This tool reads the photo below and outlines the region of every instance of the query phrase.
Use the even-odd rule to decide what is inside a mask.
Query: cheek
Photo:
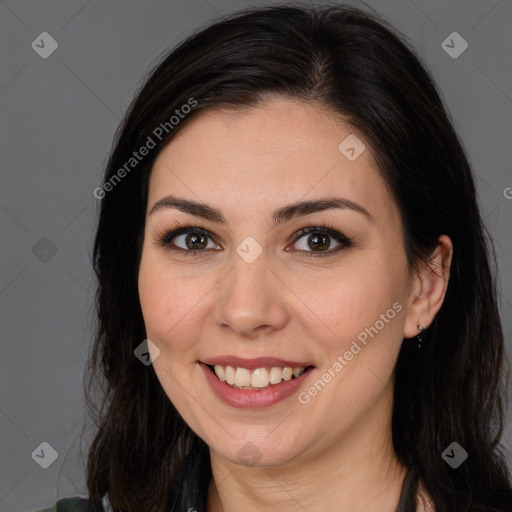
[[[201,286],[194,286],[194,279],[176,271],[172,271],[152,256],[143,254],[140,267],[138,284],[139,288],[139,297],[145,325],[147,337],[158,346],[163,356],[173,356],[170,361],[180,355],[188,352],[195,345],[194,325],[200,325],[198,315],[200,310],[197,306],[202,297]]]
[[[401,318],[400,311],[404,309],[407,287],[407,282],[404,276],[406,267],[397,259],[394,265],[384,260],[377,260],[373,262],[366,260],[363,264],[356,263],[327,278],[321,277],[315,286],[311,286],[302,281],[302,286],[295,291],[317,316],[328,329],[322,328],[322,332],[327,332],[327,340],[331,340],[337,349],[354,339],[361,333],[363,339],[365,330],[377,324],[377,329],[383,333],[392,331],[399,332],[401,327]]]
[[[321,374],[334,383],[327,386],[322,403],[331,405],[338,404],[341,412],[357,415],[373,404],[381,394],[393,371],[403,338],[403,328],[407,289],[406,261],[404,255],[397,253],[394,258],[377,258],[371,263],[368,259],[364,265],[355,264],[347,271],[325,284],[324,300],[318,305],[322,310],[321,318],[329,328],[330,336],[318,341],[323,353]],[[311,299],[320,292],[317,288]]]
[[[147,336],[160,350],[159,356],[153,363],[153,368],[162,387],[171,402],[182,412],[190,410],[189,395],[182,384],[191,381],[195,365],[194,351],[197,341],[197,335],[193,327],[200,324],[196,312],[199,308],[195,307],[200,299],[200,286],[190,286],[190,278],[183,274],[172,271],[153,254],[149,251],[142,256],[138,281],[140,302]],[[184,418],[188,423],[196,424],[197,420],[185,414]]]
[[[317,345],[322,357],[317,378],[327,384],[313,382],[300,398],[302,403],[310,403],[312,420],[315,415],[325,418],[325,435],[348,427],[351,421],[364,415],[375,405],[387,388],[401,346],[404,314],[403,278],[393,276],[392,272],[383,273],[379,270],[366,267],[363,272],[354,272],[330,286],[321,320],[330,328],[329,338],[318,338]]]

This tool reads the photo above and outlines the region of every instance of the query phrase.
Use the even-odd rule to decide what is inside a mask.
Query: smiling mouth
[[[292,380],[299,377],[308,370],[314,368],[314,366],[299,367],[279,366],[257,368],[253,369],[224,365],[214,365],[206,364],[210,370],[218,379],[231,387],[236,389],[261,391],[277,385],[284,381]]]

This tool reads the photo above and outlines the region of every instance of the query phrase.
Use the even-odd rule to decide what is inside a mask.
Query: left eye
[[[300,231],[299,236],[295,238],[294,245],[299,244],[298,249],[303,252],[305,256],[322,256],[331,254],[340,250],[351,246],[352,244],[351,240],[341,233],[331,228],[323,227],[308,227]],[[336,244],[333,250],[330,250],[332,245],[332,239],[334,239]]]
[[[316,252],[324,252],[331,247],[332,243],[332,237],[324,233],[319,232],[315,233],[307,234],[300,236],[296,242],[294,243],[297,249],[302,250],[306,250],[310,249]],[[336,241],[338,245],[342,245]]]

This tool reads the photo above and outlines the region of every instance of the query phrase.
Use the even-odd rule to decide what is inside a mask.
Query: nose
[[[289,290],[283,282],[268,265],[268,261],[263,252],[254,262],[248,263],[234,253],[234,265],[225,277],[218,284],[218,299],[214,310],[213,319],[215,325],[225,330],[230,330],[236,338],[256,339],[262,334],[270,335],[273,331],[282,329],[289,320],[289,311],[287,305]]]

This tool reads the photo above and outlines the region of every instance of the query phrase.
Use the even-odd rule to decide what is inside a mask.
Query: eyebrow
[[[273,224],[274,226],[288,221],[294,218],[310,214],[321,211],[336,209],[351,210],[362,214],[371,221],[375,221],[372,215],[363,207],[347,199],[336,197],[329,197],[316,200],[298,202],[287,205],[276,210],[272,214]],[[204,218],[213,222],[227,224],[226,220],[221,211],[209,205],[169,195],[162,198],[155,203],[148,214],[150,215],[161,209],[174,208],[186,213]]]

